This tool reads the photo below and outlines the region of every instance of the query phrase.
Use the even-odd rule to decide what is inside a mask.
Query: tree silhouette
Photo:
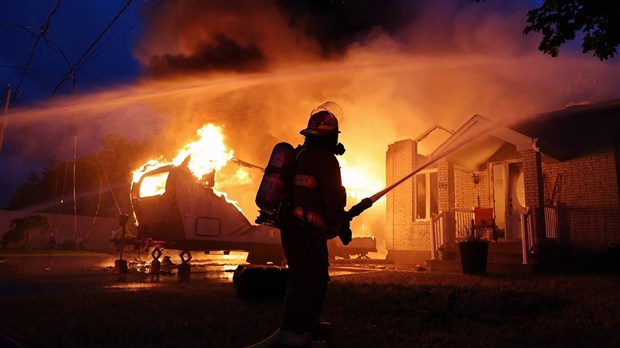
[[[524,28],[524,34],[535,32],[543,33],[543,37],[537,49],[556,58],[562,44],[575,39],[577,32],[583,32],[582,53],[593,52],[593,55],[601,60],[605,60],[614,57],[620,44],[620,6],[618,2],[606,0],[545,0],[541,7],[528,11],[527,16],[528,25]]]
[[[31,172],[7,205],[7,210],[17,210],[27,208],[40,212],[87,215],[112,216],[118,216],[119,210],[126,212],[131,210],[129,193],[132,177],[132,170],[136,169],[148,159],[149,144],[140,142],[130,142],[118,135],[109,135],[102,140],[102,150],[97,153],[80,156],[76,161],[50,161],[46,167],[41,173]],[[72,173],[75,164],[75,177]]]

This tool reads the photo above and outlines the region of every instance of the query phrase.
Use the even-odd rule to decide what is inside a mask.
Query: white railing
[[[557,206],[545,206],[544,209],[545,218],[546,236],[547,239],[558,240],[560,239],[559,228],[559,215]]]
[[[526,207],[524,212],[521,216],[521,230],[522,252],[522,264],[530,264],[530,251],[534,241],[533,239],[532,216],[532,212],[530,207]]]
[[[431,220],[430,228],[431,228],[430,238],[431,240],[431,259],[436,261],[437,257],[437,251],[445,242],[445,225],[444,212],[440,211],[438,215],[434,216]]]
[[[446,224],[446,218],[451,212],[442,211],[432,218],[430,226],[431,252],[431,260],[437,259],[437,250],[447,242],[448,238],[447,234],[450,229]],[[534,243],[532,211],[531,207],[526,207],[524,212],[521,217],[522,264],[531,264],[530,256],[532,247]],[[467,229],[470,225],[474,215],[473,210],[459,209],[454,209],[455,235],[455,241],[464,238]],[[557,207],[545,207],[545,213],[546,235],[547,239],[559,239],[559,217]]]
[[[431,219],[430,228],[430,241],[431,259],[434,260],[437,258],[437,250],[444,245],[444,248],[449,240],[455,242],[461,239],[465,238],[468,229],[474,216],[473,211],[474,210],[456,209],[453,211],[442,211]],[[452,215],[454,218],[454,227],[447,225],[446,221],[452,221]],[[449,238],[448,233],[454,233],[453,237]]]
[[[474,218],[474,210],[459,209],[455,209],[455,235],[456,241],[461,240],[466,238],[468,233],[468,229],[471,227],[472,221]]]

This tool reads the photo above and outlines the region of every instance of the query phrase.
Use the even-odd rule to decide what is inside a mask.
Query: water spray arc
[[[0,116],[0,151],[2,150],[4,141],[4,133],[7,126],[7,120],[6,115],[8,111],[11,99],[11,87],[10,83],[7,83],[6,86],[7,90],[5,99],[5,103],[3,108],[3,112]]]
[[[488,125],[478,133],[476,134],[451,144],[438,153],[432,155],[426,162],[420,165],[414,170],[397,181],[374,194],[369,197],[363,199],[351,208],[347,213],[347,217],[351,220],[369,208],[378,200],[386,194],[401,184],[421,171],[427,168],[441,159],[451,154],[472,140],[480,135],[488,133],[502,126],[500,123],[497,123]],[[440,128],[452,134],[455,132],[453,132],[438,126],[437,126],[430,129],[417,139],[416,141],[420,140],[427,136],[431,131],[437,128]]]

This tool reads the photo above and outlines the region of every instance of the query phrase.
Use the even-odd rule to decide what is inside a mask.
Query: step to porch
[[[522,260],[521,245],[520,241],[504,240],[497,240],[499,241],[489,243],[489,248],[487,262],[487,273],[502,273],[531,272],[533,269],[533,265],[526,265],[522,264]],[[426,260],[426,267],[432,271],[447,271],[462,272],[459,249],[457,244],[454,249],[455,253],[455,257],[450,260]]]

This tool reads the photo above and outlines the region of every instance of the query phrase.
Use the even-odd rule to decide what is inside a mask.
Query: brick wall
[[[388,250],[401,250],[405,246],[410,245],[411,224],[413,217],[413,201],[412,196],[413,184],[412,180],[407,180],[388,193],[386,197],[386,218],[387,223],[386,230],[386,247]],[[390,185],[406,175],[413,170],[413,156],[415,152],[415,145],[412,140],[408,139],[396,142],[388,146],[386,169],[386,185]]]
[[[452,210],[456,207],[455,198],[455,179],[454,166],[443,158],[442,160],[438,161],[438,207],[440,211],[448,211]]]
[[[398,186],[386,195],[386,247],[388,252],[393,251],[428,251],[430,243],[429,221],[414,221],[413,209],[414,205],[414,179],[409,179]],[[414,157],[416,150],[415,142],[408,139],[396,142],[388,146],[386,157],[386,185],[390,185],[415,170]]]
[[[459,169],[455,169],[455,188],[457,193],[455,200],[457,209],[473,209],[473,207],[492,207],[491,194],[491,185],[489,173],[485,165],[481,170],[471,173]],[[474,184],[472,177],[472,173],[476,175],[479,181],[478,184]]]
[[[618,196],[618,185],[614,150],[610,147],[601,149],[591,148],[584,148],[572,158],[559,163],[548,163],[543,165],[544,173],[545,199],[550,201],[556,186],[556,199],[559,205],[560,231],[563,241],[586,247],[599,249],[608,247],[612,243],[620,241],[620,204]]]
[[[604,250],[612,243],[620,241],[620,205],[615,153],[612,147],[599,144],[574,152],[572,158],[559,162],[538,154],[533,149],[518,152],[514,145],[506,144],[475,172],[480,181],[475,185],[472,180],[472,173],[455,167],[444,159],[438,162],[438,185],[439,209],[444,211],[455,209],[470,209],[476,206],[492,207],[492,190],[491,175],[489,162],[520,161],[524,172],[525,204],[534,209],[534,226],[540,231],[544,231],[544,221],[535,218],[541,214],[535,210],[543,201],[538,189],[544,186],[544,200],[549,201],[559,176],[555,199],[559,202],[560,230],[563,241],[579,246]],[[430,238],[429,222],[416,222],[413,218],[413,180],[408,180],[387,194],[386,215],[386,243],[388,251],[409,251],[418,253],[429,250]],[[386,157],[386,179],[388,185],[410,173],[414,167],[415,142],[409,140],[403,140],[389,145]],[[542,177],[538,175],[538,163],[541,163]]]

